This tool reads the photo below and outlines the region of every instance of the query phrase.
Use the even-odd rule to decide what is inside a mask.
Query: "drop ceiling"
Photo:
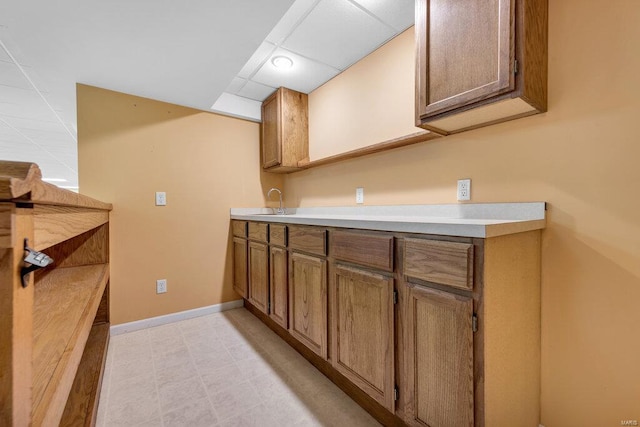
[[[192,0],[186,3],[167,0],[113,0],[108,2],[92,0],[30,1],[5,1],[0,3],[0,159],[38,162],[45,176],[61,187],[77,188],[77,142],[75,86],[77,82],[199,109],[260,120],[260,103],[280,85],[309,93],[413,24],[413,0]],[[270,59],[279,54],[293,59],[293,66],[284,72],[274,67]]]

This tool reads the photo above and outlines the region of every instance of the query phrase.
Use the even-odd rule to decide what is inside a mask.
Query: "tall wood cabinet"
[[[0,325],[0,426],[60,426],[94,425],[109,335],[109,213],[111,205],[42,182],[40,171],[36,164],[0,161]],[[32,265],[24,261],[27,247],[53,258],[53,263],[44,268],[25,275],[23,268]]]
[[[262,160],[263,168],[270,172],[278,172],[287,173],[298,169],[298,162],[308,158],[308,95],[281,87],[263,102],[262,109],[261,143],[262,147]]]
[[[547,0],[468,0],[453,2],[445,0],[416,0],[416,125],[444,135],[546,111],[547,101]]]

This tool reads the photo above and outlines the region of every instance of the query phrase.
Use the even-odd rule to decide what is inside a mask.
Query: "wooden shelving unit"
[[[111,205],[42,182],[40,171],[36,164],[0,161],[0,325],[0,425],[13,426],[33,425],[42,426],[72,425],[90,426],[94,424],[109,335],[109,267],[108,224]],[[46,254],[54,260],[53,264],[30,274],[24,287],[21,271],[25,254],[25,238],[31,248]]]

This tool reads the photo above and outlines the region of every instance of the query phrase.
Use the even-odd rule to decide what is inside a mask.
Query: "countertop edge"
[[[477,238],[488,238],[541,229],[546,227],[546,202],[516,202],[514,203],[490,203],[468,204],[366,206],[346,207],[290,208],[287,215],[273,215],[273,208],[231,208],[230,219],[262,222],[283,223],[396,232],[441,235]]]

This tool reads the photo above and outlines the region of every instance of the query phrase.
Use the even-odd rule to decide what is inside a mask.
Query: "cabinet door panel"
[[[277,247],[270,247],[270,317],[279,324],[286,329],[288,326],[288,277],[287,250]]]
[[[337,266],[332,271],[332,331],[332,363],[335,368],[390,411],[394,412],[394,365],[393,278],[359,269]]]
[[[417,86],[419,92],[420,116],[430,116],[464,106],[473,102],[513,90],[516,85],[512,68],[515,55],[515,41],[513,37],[515,17],[515,0],[466,0],[453,2],[446,0],[418,0],[416,4],[416,31],[418,43],[418,57],[422,64],[418,68],[425,75],[418,75]]]
[[[268,300],[269,296],[268,291],[269,284],[268,263],[268,253],[266,244],[254,242],[249,242],[249,275],[248,300],[261,311],[268,314]]]
[[[471,298],[456,295],[410,284],[406,314],[407,339],[406,348],[407,413],[410,425],[447,426],[473,426],[474,420],[473,365],[473,333],[472,328],[473,306]]]
[[[233,238],[234,269],[233,284],[234,288],[243,298],[247,298],[247,241],[241,238]]]
[[[327,359],[327,287],[326,283],[327,275],[326,260],[293,252],[290,257],[289,270],[289,330],[293,336],[323,358]]]
[[[264,102],[262,108],[262,142],[263,169],[269,168],[281,164],[281,128],[279,125],[280,120],[279,98],[281,92],[277,91]]]

